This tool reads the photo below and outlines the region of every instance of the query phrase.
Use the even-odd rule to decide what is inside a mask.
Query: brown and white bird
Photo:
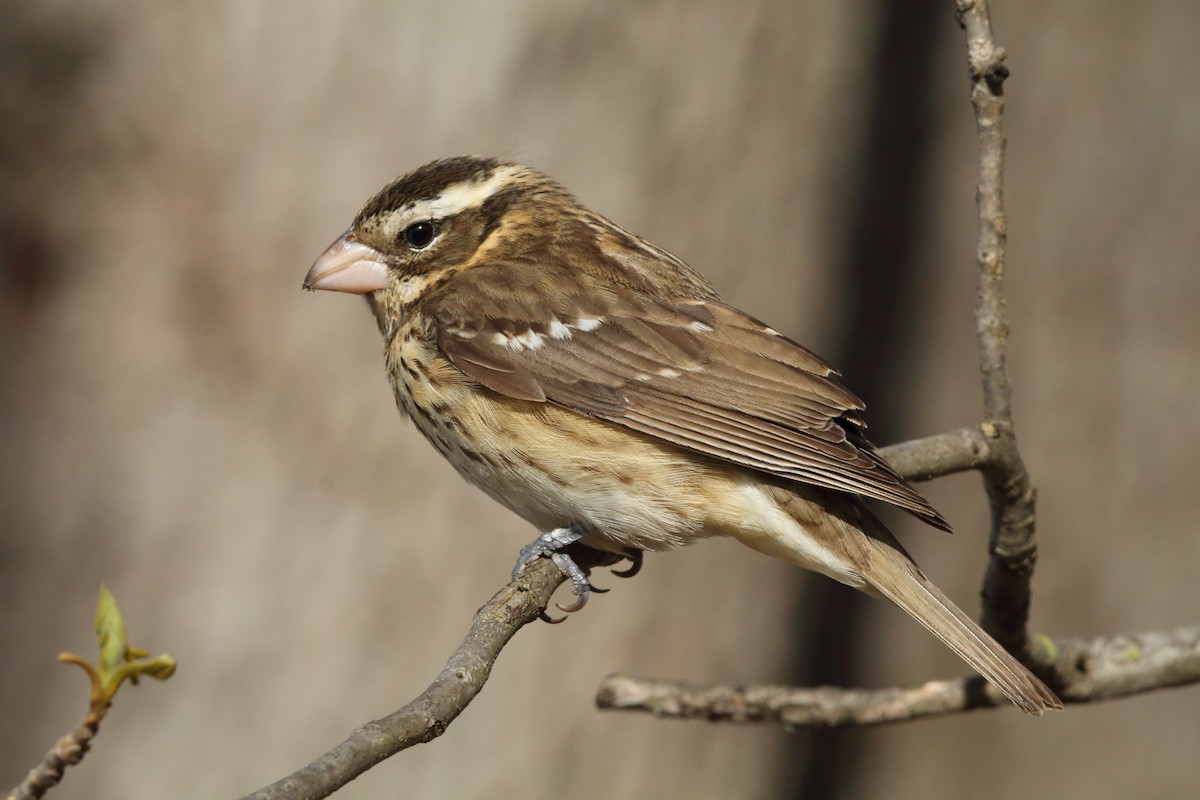
[[[588,593],[587,577],[561,548],[575,541],[618,553],[675,548],[709,536],[730,536],[753,548],[898,604],[1029,714],[1062,707],[1058,697],[931,584],[863,499],[896,505],[935,527],[950,530],[944,518],[882,459],[863,435],[862,404],[824,360],[754,318],[724,303],[710,283],[681,260],[585,208],[567,190],[535,170],[490,158],[462,157],[432,162],[392,182],[365,205],[350,227],[311,267],[303,287],[365,294],[384,339],[386,367],[398,406],[464,478],[537,527],[542,534],[521,552],[514,575],[538,557],[551,556],[572,581],[581,606]]]

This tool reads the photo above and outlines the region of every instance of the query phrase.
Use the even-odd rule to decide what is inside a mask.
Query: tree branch
[[[308,765],[266,787],[245,796],[244,800],[266,800],[326,797],[382,760],[404,749],[438,737],[481,690],[500,651],[520,628],[537,618],[545,609],[553,592],[565,580],[563,575],[550,560],[541,560],[530,567],[519,579],[508,584],[476,612],[467,635],[430,686],[416,698],[388,716],[362,725],[342,742]]]
[[[70,733],[59,738],[37,767],[31,769],[22,783],[4,795],[4,800],[38,800],[61,781],[67,767],[79,764],[87,752],[108,707],[106,702],[98,706],[94,702],[82,722]]]
[[[1003,84],[1008,75],[1004,52],[993,40],[987,0],[958,0],[958,17],[966,33],[971,93],[979,142],[977,276],[975,314],[983,393],[985,421],[982,428],[990,443],[991,457],[981,471],[991,510],[988,565],[983,584],[983,627],[1011,652],[1028,655],[1030,641],[1026,630],[1030,601],[1030,583],[1037,555],[1035,532],[1035,491],[1017,447],[1012,415],[1011,388],[1006,365],[1008,325],[1002,289],[1006,250],[1006,221],[1002,195],[1005,141],[1002,123],[1004,103]]]
[[[993,456],[989,441],[982,428],[968,427],[920,439],[904,442],[881,448],[880,453],[904,479],[918,482],[961,472],[980,469],[989,464]]]
[[[509,583],[477,611],[467,634],[432,684],[418,697],[386,717],[365,724],[353,731],[345,740],[300,770],[242,798],[246,800],[310,799],[326,797],[383,760],[408,747],[427,742],[441,735],[482,689],[501,650],[521,627],[540,617],[554,592],[566,578],[550,559],[541,559],[529,567],[519,578]],[[614,563],[619,558],[580,546],[573,546],[567,550],[583,569]]]
[[[728,722],[778,722],[790,727],[824,727],[880,724],[960,713],[968,710],[1010,705],[1001,692],[978,676],[931,682],[915,687],[872,690],[831,687],[799,688],[780,686],[701,686],[672,681],[616,675],[607,677],[598,690],[596,702],[601,709],[649,712],[657,717]],[[1056,688],[1061,698],[1070,704],[1107,700],[1157,689],[1200,682],[1200,626],[1167,631],[1049,641],[1046,650],[1054,654],[1051,667],[1063,680]]]

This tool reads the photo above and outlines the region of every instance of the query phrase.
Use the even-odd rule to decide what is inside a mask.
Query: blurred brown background
[[[534,531],[459,480],[392,408],[373,322],[359,300],[298,290],[309,263],[385,180],[437,156],[502,153],[550,172],[592,206],[680,255],[713,278],[730,300],[833,359],[871,406],[872,430],[880,444],[969,424],[981,413],[972,336],[975,140],[962,41],[950,3],[747,2],[493,3],[312,2],[4,2],[0,39],[0,521],[0,785],[14,785],[84,710],[83,676],[52,661],[65,648],[90,654],[94,593],[104,579],[121,601],[135,643],[180,659],[176,678],[123,691],[90,756],[54,797],[233,797],[279,777],[422,690]],[[1035,586],[1034,627],[1053,634],[1089,634],[1174,626],[1200,621],[1196,480],[1200,472],[1200,111],[1189,82],[1200,70],[1197,4],[998,0],[993,14],[1014,75],[1008,86],[1011,358],[1021,445],[1040,490],[1041,561]],[[1200,689],[1171,691],[1030,720],[1011,710],[831,735],[665,722],[593,710],[593,688],[610,671],[728,682],[819,680],[880,686],[959,674],[963,666],[907,618],[725,542],[652,558],[636,580],[596,579],[613,590],[563,626],[525,629],[504,653],[486,690],[441,739],[390,760],[347,788],[340,797],[711,798],[1185,797],[1200,785]],[[900,533],[939,584],[972,610],[984,562],[985,502],[976,475],[925,487],[960,532],[949,538],[903,520]]]

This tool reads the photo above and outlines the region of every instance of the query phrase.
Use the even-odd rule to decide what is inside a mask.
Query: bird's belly
[[[432,420],[417,423],[425,435],[465,479],[544,532],[555,528],[577,525],[590,531],[589,544],[659,550],[680,546],[704,535],[705,519],[704,503],[697,493],[695,467],[666,448],[635,441],[636,435],[553,406],[460,414],[458,436]]]
[[[589,544],[614,549],[632,547],[656,551],[681,546],[708,534],[704,490],[711,468],[670,445],[551,404],[509,399],[476,385],[444,361],[449,373],[430,367],[428,360],[416,365],[399,364],[396,400],[429,442],[471,483],[542,531],[576,524],[589,530]]]

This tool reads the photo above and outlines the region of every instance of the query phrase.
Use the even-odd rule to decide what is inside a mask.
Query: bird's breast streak
[[[395,378],[398,404],[413,420],[423,435],[469,482],[543,531],[579,523],[591,530],[594,545],[661,550],[681,546],[709,534],[704,523],[709,499],[702,490],[709,468],[690,459],[674,447],[550,404],[510,399],[476,385],[428,345],[415,339],[398,340],[388,359]]]

